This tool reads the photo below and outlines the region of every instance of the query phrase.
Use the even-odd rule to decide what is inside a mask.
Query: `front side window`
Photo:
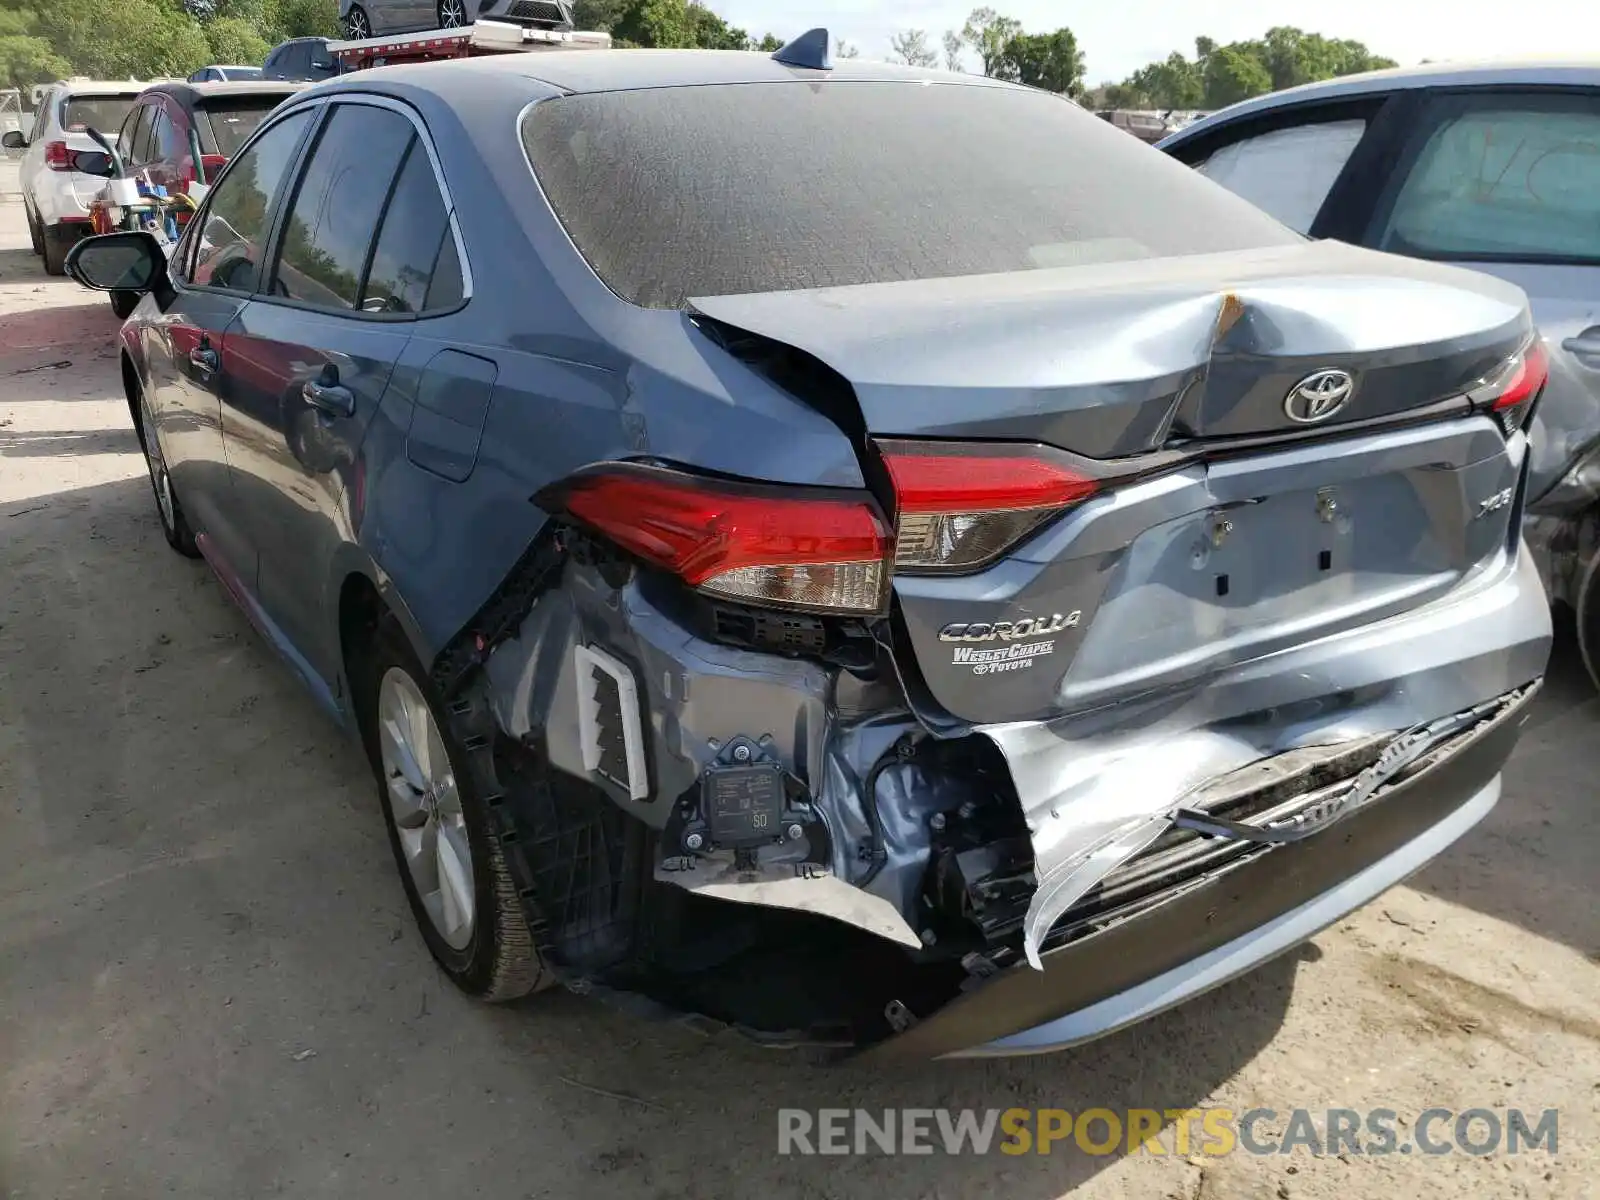
[[[1308,232],[1339,176],[1368,128],[1364,118],[1290,126],[1243,138],[1223,146],[1196,167],[1201,174],[1258,206],[1301,234]]]
[[[140,165],[143,161],[138,154],[141,138],[147,138],[151,108],[149,104],[140,104],[133,109],[125,120],[118,138],[117,144],[119,153],[126,165]]]
[[[203,216],[190,279],[193,284],[246,292],[254,291],[260,278],[271,208],[312,113],[309,109],[294,113],[272,127],[231,164],[211,194]]]
[[[269,291],[272,295],[322,307],[348,310],[356,307],[361,281],[383,207],[414,134],[410,121],[394,111],[369,105],[337,104],[312,149],[286,215],[278,261]]]
[[[1440,115],[1427,131],[1391,204],[1379,214],[1373,242],[1380,249],[1417,256],[1480,261],[1539,261],[1600,264],[1600,96],[1553,95],[1544,97],[1489,97],[1473,100]]]
[[[825,85],[694,86],[565,96],[533,104],[520,131],[531,164],[550,205],[596,274],[624,299],[649,307],[679,307],[690,297],[986,274],[1295,244],[1299,237],[1262,212],[1062,98],[1038,91],[970,85],[851,82]]]
[[[169,114],[165,110],[157,108],[154,114],[152,125],[152,138],[151,161],[172,162],[181,157],[182,149],[176,127]]]

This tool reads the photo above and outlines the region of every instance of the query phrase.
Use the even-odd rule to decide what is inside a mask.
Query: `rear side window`
[[[124,96],[67,96],[61,101],[59,119],[62,130],[67,132],[93,128],[109,137],[121,127],[135,101],[135,93]]]
[[[309,109],[291,115],[264,133],[246,152],[235,159],[211,193],[204,214],[190,275],[193,284],[246,292],[253,291],[258,283],[273,199],[282,184],[311,114]]]
[[[154,114],[152,125],[152,149],[150,157],[152,161],[175,162],[184,152],[176,128],[168,113],[158,108]]]
[[[256,130],[265,118],[281,101],[282,97],[272,97],[233,99],[209,104],[202,110],[199,118],[205,138],[205,151],[231,158]]]
[[[414,135],[410,121],[392,110],[357,104],[337,104],[310,154],[287,215],[271,292],[277,296],[332,309],[355,309],[359,290],[378,223],[395,177]]]
[[[453,289],[447,283],[429,291],[444,242],[450,241],[450,260],[454,261],[454,239],[449,227],[448,214],[427,154],[420,142],[413,140],[393,191],[373,253],[371,265],[362,294],[361,307],[366,312],[400,314],[450,307],[460,302],[459,267],[453,270],[457,281]]]
[[[1195,168],[1203,175],[1259,207],[1298,232],[1307,234],[1337,179],[1366,132],[1367,122],[1361,119],[1292,126],[1242,138],[1223,146]]]
[[[521,136],[549,203],[592,268],[620,296],[638,305],[672,308],[692,297],[980,274],[1245,249],[1294,242],[1297,236],[1257,209],[1065,100],[1037,91],[974,85],[832,83],[686,87],[569,96],[537,103],[525,117]]]
[[[1600,96],[1477,97],[1438,114],[1418,143],[1391,203],[1380,211],[1373,243],[1381,249],[1418,256],[1487,261],[1536,261],[1600,263]]]

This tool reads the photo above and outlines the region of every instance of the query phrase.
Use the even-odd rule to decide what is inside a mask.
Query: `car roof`
[[[75,80],[55,83],[48,86],[63,96],[135,96],[147,87],[148,83],[137,81],[103,81]]]
[[[695,50],[622,49],[545,52],[536,51],[430,63],[395,65],[339,77],[357,87],[361,76],[381,76],[388,82],[432,88],[494,75],[525,77],[574,94],[687,86],[822,81],[939,83],[1005,87],[1017,86],[979,76],[854,59],[835,60],[833,70],[823,71],[787,67],[763,52]]]
[[[220,98],[271,97],[285,97],[305,89],[309,84],[297,81],[275,80],[250,80],[246,81],[166,82],[147,87],[141,94],[160,93],[170,95],[188,108],[207,101]]]
[[[1578,59],[1487,60],[1472,62],[1443,62],[1368,72],[1296,86],[1242,102],[1219,111],[1177,132],[1162,145],[1174,144],[1244,116],[1270,112],[1285,106],[1324,100],[1350,99],[1397,90],[1436,88],[1526,86],[1569,86],[1600,87],[1600,58]]]

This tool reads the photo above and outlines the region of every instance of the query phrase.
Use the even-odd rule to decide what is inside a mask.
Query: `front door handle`
[[[302,388],[302,396],[309,405],[335,417],[348,417],[354,415],[356,406],[354,395],[349,388],[336,384],[326,384],[308,380]]]
[[[189,360],[193,366],[207,372],[215,372],[219,364],[218,354],[206,343],[202,343],[189,353]]]

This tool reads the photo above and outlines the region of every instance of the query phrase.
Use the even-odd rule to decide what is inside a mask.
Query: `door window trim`
[[[454,240],[462,277],[462,296],[457,305],[421,313],[370,313],[356,308],[342,309],[286,298],[265,290],[277,268],[289,198],[296,196],[315,149],[314,143],[302,142],[294,164],[291,184],[284,194],[286,201],[276,206],[264,261],[271,264],[258,281],[253,299],[275,306],[377,324],[406,324],[448,316],[461,311],[473,297],[473,278],[454,203],[438,155],[428,131],[418,114],[411,107],[390,98],[369,93],[350,92],[328,97],[323,104],[324,113],[314,124],[313,136],[324,128],[337,107],[343,105],[361,105],[389,110],[409,120],[417,143],[426,151],[434,179],[446,211],[447,229]],[[397,168],[374,227],[372,243],[368,247],[357,289],[358,297],[366,284],[376,246],[396,190],[402,161]]]
[[[1360,244],[1374,248],[1390,219],[1403,188],[1417,166],[1421,156],[1446,120],[1509,100],[1535,106],[1540,99],[1562,98],[1600,100],[1600,89],[1576,85],[1498,84],[1490,86],[1461,86],[1430,89],[1419,100],[1406,125],[1406,137],[1397,140],[1392,148],[1392,166],[1384,187],[1376,193],[1359,232]],[[1391,252],[1422,260],[1446,263],[1487,263],[1512,265],[1596,267],[1594,258],[1539,254],[1499,254],[1405,249]]]
[[[255,142],[283,123],[303,113],[310,112],[310,118],[289,156],[284,180],[297,181],[309,139],[325,120],[327,104],[318,98],[298,103],[281,111],[274,111],[270,120],[263,123],[231,159],[186,227],[185,238],[190,229],[203,229],[203,223],[208,218],[213,199],[237,162],[255,146]],[[197,233],[185,250],[181,239],[178,248],[182,250],[177,274],[169,273],[170,281],[177,291],[225,295],[246,300],[259,293],[192,282],[192,260],[201,239]],[[263,263],[270,261],[269,252],[276,242],[276,229],[290,188],[282,186],[271,200],[265,214],[263,249]]]

